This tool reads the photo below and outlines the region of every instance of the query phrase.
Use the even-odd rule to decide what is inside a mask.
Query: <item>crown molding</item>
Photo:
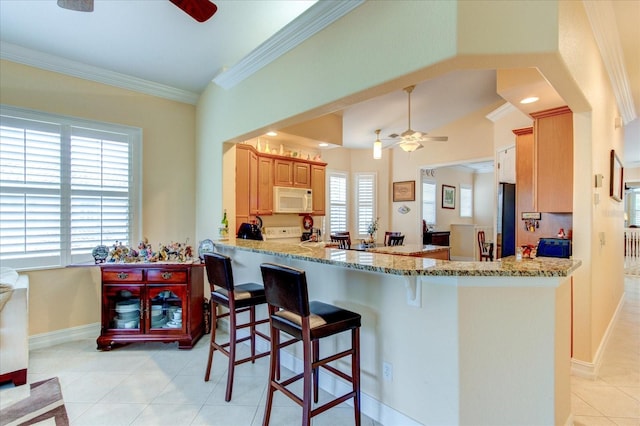
[[[505,116],[512,112],[519,111],[518,109],[514,107],[511,103],[507,102],[494,110],[488,113],[485,117],[491,121],[496,122]]]
[[[362,4],[365,0],[331,1],[320,0],[291,22],[255,49],[236,64],[215,77],[212,81],[224,89],[230,89],[259,70],[301,43]]]
[[[2,41],[0,45],[0,59],[6,60],[46,70],[76,77],[154,96],[184,103],[196,105],[199,94],[146,80],[107,70],[23,47]]]
[[[611,0],[592,1],[582,0],[597,44],[603,61],[611,82],[617,104],[625,125],[634,120],[637,116],[628,77],[625,66],[624,56],[621,48],[619,33]]]

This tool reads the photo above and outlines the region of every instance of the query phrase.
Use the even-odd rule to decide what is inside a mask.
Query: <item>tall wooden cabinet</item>
[[[561,107],[530,114],[534,119],[535,163],[535,203],[537,211],[546,212],[561,212],[565,213],[572,212],[573,206],[573,119],[571,110],[567,107]]]
[[[311,167],[311,183],[312,195],[313,215],[324,216],[326,213],[325,207],[326,189],[326,166],[313,164]]]
[[[516,137],[516,245],[537,244],[538,238],[555,236],[561,227],[568,233],[572,227],[573,189],[573,123],[571,110],[567,107],[561,107],[530,114],[534,119],[533,127],[512,130]],[[542,219],[534,229],[525,229],[522,212],[540,212]]]

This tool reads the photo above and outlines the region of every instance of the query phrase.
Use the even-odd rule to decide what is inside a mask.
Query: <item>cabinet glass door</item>
[[[127,330],[133,332],[141,332],[141,314],[142,310],[141,305],[141,286],[105,285],[104,292],[104,308],[103,315],[107,317],[103,319],[103,324],[109,324],[106,326],[110,329]]]
[[[164,332],[174,330],[182,332],[186,329],[186,310],[184,310],[184,304],[186,289],[184,285],[160,285],[162,286],[148,285],[148,307],[149,317],[148,322],[150,331],[157,330]]]

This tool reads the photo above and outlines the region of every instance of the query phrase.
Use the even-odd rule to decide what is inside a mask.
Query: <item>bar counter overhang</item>
[[[496,262],[459,262],[326,248],[319,244],[287,244],[233,239],[214,243],[216,250],[233,258],[236,281],[261,281],[259,265],[263,262],[279,263],[306,270],[309,286],[310,298],[328,302],[362,314],[361,367],[364,413],[384,424],[467,425],[492,424],[569,424],[571,420],[570,381],[571,322],[571,275],[581,264],[580,260],[551,258],[526,259],[521,261],[509,258]],[[292,371],[301,355],[294,349],[283,356],[289,358]],[[383,378],[382,362],[392,364],[393,376],[391,380]],[[321,379],[321,387],[333,393],[340,384]],[[334,345],[341,345],[339,336]],[[347,362],[338,368],[348,368]]]

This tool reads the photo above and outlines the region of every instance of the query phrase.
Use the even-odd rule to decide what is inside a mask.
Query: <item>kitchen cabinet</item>
[[[501,183],[516,183],[516,147],[512,147],[498,152],[498,181]]]
[[[243,223],[250,223],[258,215],[273,215],[273,186],[282,186],[308,188],[312,189],[313,197],[313,215],[325,215],[325,175],[326,163],[283,157],[277,155],[257,152],[251,145],[243,144],[237,144],[236,149],[236,227]]]
[[[116,344],[151,341],[168,342],[177,341],[179,349],[190,349],[204,333],[204,317],[203,313],[204,297],[203,265],[181,264],[141,263],[121,264],[101,264],[102,292],[101,317],[101,332],[97,340],[97,349],[110,350]]]
[[[257,162],[257,210],[254,214],[261,215],[269,215],[273,213],[273,159],[261,156],[259,156]]]
[[[288,186],[306,188],[311,188],[311,165],[306,162],[284,159],[274,159],[274,186]]]
[[[516,222],[519,222],[523,212],[534,212],[534,165],[535,151],[533,131],[533,127],[512,130],[516,137]]]
[[[534,167],[535,211],[546,212],[572,212],[573,206],[573,123],[571,110],[567,107],[561,107],[530,114],[534,119],[534,136],[535,154]]]
[[[326,215],[325,207],[326,189],[326,166],[313,164],[311,167],[311,185],[312,195],[313,215],[322,216]]]

